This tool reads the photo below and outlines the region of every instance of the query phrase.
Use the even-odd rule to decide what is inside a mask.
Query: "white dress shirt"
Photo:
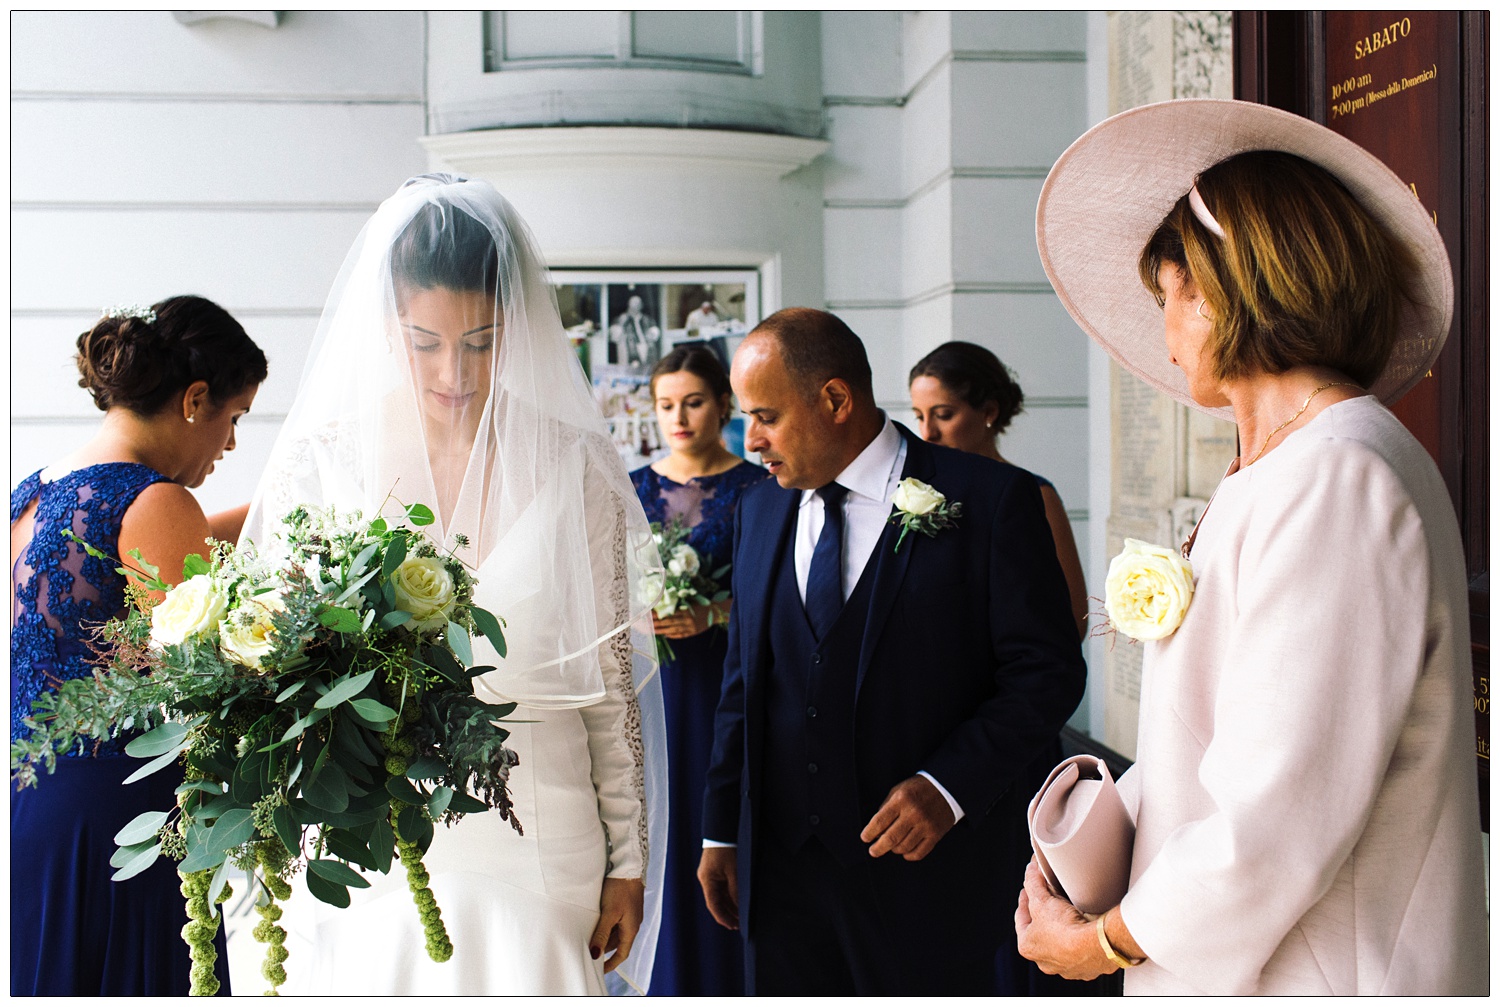
[[[846,601],[869,562],[891,516],[894,496],[901,479],[907,453],[906,442],[888,416],[879,434],[833,481],[849,490],[842,502],[844,519],[842,592]],[[805,602],[807,582],[813,553],[825,522],[825,503],[815,490],[803,490],[797,516],[794,547],[795,576],[799,594]],[[948,803],[956,823],[965,813],[948,791],[925,770],[918,773],[930,781]],[[730,846],[734,844],[705,839],[705,847]]]

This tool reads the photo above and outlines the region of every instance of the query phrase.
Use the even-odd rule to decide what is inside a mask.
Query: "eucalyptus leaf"
[[[333,762],[327,762],[316,776],[310,779],[302,786],[302,796],[310,804],[319,809],[329,812],[344,812],[349,805],[349,792],[345,775],[341,767]]]
[[[445,764],[438,758],[431,756],[421,756],[410,763],[405,775],[411,779],[434,779],[441,775],[446,769]]]
[[[216,847],[209,837],[188,852],[187,856],[180,863],[178,869],[181,874],[188,874],[215,868],[227,858],[228,850]]]
[[[391,777],[386,781],[385,788],[390,796],[409,805],[419,806],[426,804],[428,798],[416,789],[412,784],[402,777]]]
[[[398,533],[393,535],[384,557],[382,567],[383,576],[388,579],[405,559],[407,552],[407,535]]]
[[[368,632],[372,625],[376,614],[374,608],[367,608],[362,621],[361,632]]]
[[[180,753],[180,749],[168,752],[143,766],[138,769],[123,781],[124,784],[132,783],[144,778],[166,767],[175,763]]]
[[[330,709],[356,696],[368,686],[375,676],[376,671],[372,670],[338,679],[329,690],[314,703],[315,708]]]
[[[218,898],[228,880],[228,873],[231,863],[227,858],[218,868],[213,875],[207,897],[211,913],[216,914],[220,911],[217,902]]]
[[[455,792],[449,804],[448,810],[458,814],[483,813],[489,807],[483,801],[468,794]]]
[[[386,816],[382,815],[374,821],[368,845],[373,861],[373,868],[383,874],[388,873],[393,862],[394,835]]]
[[[287,850],[295,856],[300,852],[300,829],[296,824],[290,809],[285,805],[279,805],[272,810],[271,818],[274,831]]]
[[[350,701],[350,706],[363,718],[383,726],[398,715],[396,711],[376,700],[370,699],[355,699]]]
[[[325,880],[316,873],[309,871],[306,876],[306,884],[309,892],[321,901],[339,908],[347,908],[350,904],[350,897],[346,887]]]
[[[338,858],[358,864],[369,869],[375,869],[375,861],[368,847],[346,829],[328,829],[323,833],[328,851]]]
[[[275,702],[279,704],[285,701],[302,689],[308,680],[306,679],[301,679],[296,682],[284,690],[275,697]]]
[[[169,753],[176,754],[184,747],[189,728],[188,724],[176,722],[167,722],[137,737],[126,745],[126,754],[139,758],[149,758]]]
[[[450,620],[447,624],[446,641],[458,659],[466,668],[474,663],[472,645],[468,633],[462,626]]]
[[[123,881],[140,873],[150,867],[158,857],[161,849],[160,844],[156,843],[138,852],[111,876],[111,881]]]
[[[380,548],[381,544],[378,540],[366,546],[357,556],[351,568],[352,571],[357,573],[363,571],[366,566]]]
[[[502,659],[507,656],[507,648],[500,620],[487,610],[476,606],[471,606],[470,613],[476,627],[490,642]]]
[[[199,791],[216,796],[222,795],[225,791],[222,783],[216,781],[202,780],[191,780],[179,785],[173,792],[178,795],[192,791]]]
[[[123,867],[142,852],[151,847],[159,845],[158,841],[153,837],[145,841],[118,848],[111,857],[109,862],[112,867],[119,868]]]
[[[348,587],[338,596],[334,600],[334,605],[341,605],[355,594],[369,581],[374,577],[378,571],[371,570],[354,582]]]
[[[435,517],[430,508],[420,503],[416,503],[407,506],[406,511],[408,518],[414,526],[423,527],[434,523]]]
[[[236,808],[225,812],[219,817],[210,835],[208,842],[223,850],[232,850],[249,841],[256,833],[252,811],[244,808]]]
[[[212,568],[208,561],[198,554],[188,554],[183,561],[183,579],[186,580],[198,575],[211,573]]]
[[[330,859],[314,859],[308,861],[308,871],[328,881],[349,887],[366,888],[370,887],[370,882],[346,864]]]
[[[167,821],[170,812],[158,811],[148,811],[135,817],[114,836],[114,843],[123,847],[139,844],[153,837]]]
[[[448,808],[454,796],[454,791],[450,788],[441,786],[435,789],[427,804],[429,814],[435,819],[440,817]]]
[[[394,629],[412,620],[413,614],[405,610],[395,609],[382,616],[380,620],[381,626],[386,629]]]
[[[202,821],[216,819],[239,804],[232,795],[222,794],[203,803],[193,815],[194,820]]]

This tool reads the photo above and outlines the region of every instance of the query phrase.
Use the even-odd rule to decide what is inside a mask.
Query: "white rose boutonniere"
[[[1179,627],[1191,603],[1194,591],[1192,565],[1174,550],[1127,538],[1122,552],[1111,560],[1106,581],[1106,609],[1111,625],[1117,630],[1136,640],[1158,640],[1170,635]]]
[[[167,592],[164,600],[151,611],[151,640],[159,646],[178,645],[199,634],[217,628],[227,609],[228,599],[222,589],[209,574],[199,574],[182,582]]]
[[[948,501],[944,495],[931,486],[914,478],[906,478],[899,483],[893,501],[897,512],[890,517],[890,524],[900,524],[902,529],[894,550],[898,553],[907,534],[912,531],[917,531],[929,537],[935,537],[939,530],[955,526],[962,509],[961,503]]]
[[[411,628],[418,631],[434,630],[445,625],[456,601],[456,587],[453,577],[441,559],[434,557],[408,557],[397,567],[391,578],[397,609],[412,613]]]

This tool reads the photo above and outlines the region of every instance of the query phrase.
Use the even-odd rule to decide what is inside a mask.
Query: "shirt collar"
[[[883,428],[870,443],[834,480],[854,494],[880,502],[886,499],[893,469],[903,443],[899,432],[889,416],[885,415]],[[803,490],[800,505],[806,505],[815,494],[816,490]]]

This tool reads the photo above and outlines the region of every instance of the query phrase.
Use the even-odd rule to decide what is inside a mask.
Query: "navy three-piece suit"
[[[1034,478],[1021,469],[924,442],[897,425],[908,446],[903,477],[916,477],[963,506],[956,525],[932,537],[910,532],[897,552],[898,526],[888,525],[841,611],[822,639],[815,638],[798,592],[792,558],[800,493],[769,480],[745,491],[738,508],[734,543],[729,648],[705,798],[704,837],[738,844],[739,922],[747,941],[747,984],[751,993],[992,993],[995,950],[1014,938],[1012,917],[1026,857],[1025,807],[1057,733],[1082,696],[1085,672],[1066,587]],[[909,863],[894,853],[873,859],[858,835],[894,786],[923,770],[932,775],[966,813],[924,860]]]

